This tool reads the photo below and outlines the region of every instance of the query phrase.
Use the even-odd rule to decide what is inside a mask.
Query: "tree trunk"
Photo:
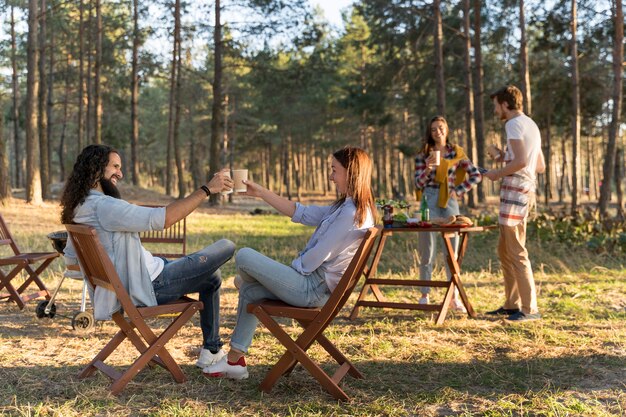
[[[132,51],[131,74],[131,159],[130,164],[131,180],[133,185],[138,186],[139,184],[138,150],[139,146],[139,131],[138,108],[139,81],[138,70],[138,51],[140,43],[140,35],[138,22],[139,10],[138,0],[133,0],[133,38]]]
[[[563,203],[564,200],[565,186],[567,174],[566,167],[567,167],[567,163],[566,142],[565,137],[562,138],[561,155],[561,173],[560,182],[558,188],[558,199],[559,203]]]
[[[42,193],[42,199],[49,199],[48,190],[50,182],[50,178],[48,154],[48,124],[46,108],[48,92],[46,76],[46,14],[46,0],[40,0],[39,27],[39,56],[38,69],[39,80],[38,111],[39,117],[38,122],[39,144],[40,170]]]
[[[94,92],[95,106],[94,113],[95,118],[94,122],[95,136],[95,143],[98,144],[102,143],[102,108],[101,85],[102,48],[102,34],[103,30],[102,23],[102,19],[101,0],[95,0],[96,4],[96,52],[94,70]]]
[[[86,144],[93,143],[92,131],[93,125],[93,107],[92,84],[92,68],[93,46],[93,32],[92,9],[93,9],[91,0],[89,4],[87,27],[87,46],[86,50],[87,56],[86,85],[86,104],[85,102],[86,111],[85,120],[86,124],[85,128]]]
[[[77,155],[81,152],[84,145],[84,114],[85,94],[84,89],[85,85],[84,64],[84,0],[80,0],[79,5],[79,69],[78,92],[78,100],[77,107],[78,105],[77,122]]]
[[[4,122],[3,118],[4,112],[0,110],[0,203],[4,205],[7,200],[11,197],[11,189],[9,171],[9,165],[8,156],[6,152],[7,148],[5,138],[3,132]]]
[[[49,52],[49,69],[47,83],[48,91],[46,105],[47,132],[46,137],[48,138],[47,155],[46,159],[47,161],[49,177],[49,183],[52,183],[52,167],[53,145],[52,141],[53,139],[52,131],[53,123],[53,110],[54,102],[53,98],[54,90],[54,77],[56,69],[55,51],[56,43],[55,30],[50,30],[50,43],[48,48]],[[47,13],[52,20],[54,7],[50,7]],[[51,21],[54,25],[54,20]]]
[[[440,0],[433,0],[434,26],[434,34],[433,32],[434,44],[435,70],[437,93],[437,111],[439,115],[445,116],[446,101],[445,96],[445,85],[443,61],[443,57],[442,44],[443,40],[442,25],[442,20],[440,6]]]
[[[11,3],[10,15],[11,49],[12,81],[13,104],[12,115],[13,119],[14,153],[15,173],[14,185],[19,188],[22,184],[22,166],[19,135],[19,88],[17,68],[17,51],[16,46],[15,23],[14,10],[15,6]]]
[[[520,0],[519,8],[520,14],[520,31],[521,35],[520,44],[520,54],[521,86],[521,90],[523,95],[524,111],[529,117],[532,113],[531,100],[531,91],[528,60],[528,51],[526,37],[525,15],[524,8],[524,0]]]
[[[39,204],[42,202],[41,187],[41,179],[39,167],[38,124],[37,99],[39,95],[38,64],[39,57],[37,41],[38,31],[38,0],[29,0],[28,29],[27,52],[27,88],[26,111],[26,180],[25,188],[26,196],[26,203]]]
[[[67,60],[65,80],[65,93],[63,105],[63,120],[58,149],[58,155],[60,168],[59,177],[60,182],[65,182],[65,153],[66,155],[65,139],[68,117],[68,106],[70,91],[70,78],[69,71],[71,59],[71,55],[69,53],[67,56]]]
[[[576,0],[571,0],[571,60],[572,102],[572,160],[573,164],[572,169],[572,187],[573,185],[572,195],[571,213],[575,214],[578,208],[580,159],[580,103],[579,80],[577,48],[577,38],[576,34],[577,28],[577,17]]]
[[[473,85],[474,89],[475,119],[476,145],[478,166],[485,167],[485,147],[484,124],[483,81],[482,53],[481,34],[482,27],[481,20],[481,8],[482,0],[474,0],[474,62],[475,66],[474,73],[474,81]],[[485,202],[485,193],[482,182],[477,186],[478,202]]]
[[[465,104],[466,109],[465,116],[465,126],[467,141],[467,154],[471,162],[475,160],[475,143],[474,104],[472,90],[471,52],[470,29],[470,0],[463,0],[463,24],[464,42],[465,46],[464,51],[464,62],[465,94],[466,101]],[[468,206],[472,208],[476,207],[476,194],[473,188],[468,194]]]
[[[181,58],[181,49],[182,47],[180,34],[179,32],[177,50],[178,56],[176,63],[177,67],[176,74],[175,101],[174,127],[173,132],[174,138],[173,138],[175,162],[176,163],[178,182],[178,198],[181,199],[185,197],[186,191],[186,187],[184,171],[184,162],[181,154],[181,150],[179,130],[180,125],[181,93],[181,67],[182,63]],[[180,22],[179,24],[179,30],[180,32]]]
[[[545,173],[544,195],[545,199],[545,203],[546,207],[547,207],[552,196],[552,177],[551,172],[552,164],[551,141],[551,111],[548,111],[547,116],[547,124],[545,138],[545,152],[544,150],[546,168]]]
[[[211,129],[211,139],[209,147],[209,175],[219,170],[219,144],[222,108],[222,52],[223,47],[222,40],[221,9],[220,0],[215,0],[215,15],[214,38],[214,71],[213,94]],[[213,205],[218,203],[219,195],[212,195],[209,202]]]
[[[176,102],[177,74],[178,51],[180,32],[180,0],[176,0],[174,4],[174,26],[172,50],[172,56],[170,78],[169,107],[168,128],[166,166],[166,182],[165,186],[167,195],[173,195],[173,168],[172,164],[174,149],[174,126]]]
[[[608,203],[610,199],[613,167],[615,163],[617,144],[617,138],[619,131],[622,101],[622,68],[624,45],[623,46],[624,19],[622,5],[622,0],[615,0],[614,19],[613,65],[613,86],[612,99],[613,105],[611,122],[609,128],[608,138],[603,166],[603,173],[602,184],[600,190],[599,211],[602,219],[608,218]]]
[[[616,153],[615,164],[615,180],[617,203],[617,213],[616,218],[624,222],[625,217],[624,215],[623,198],[622,185],[623,181],[624,153],[624,149],[618,149]]]

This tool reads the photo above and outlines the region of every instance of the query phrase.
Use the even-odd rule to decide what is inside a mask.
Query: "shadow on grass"
[[[523,360],[513,360],[507,356],[508,351],[502,350],[490,361],[475,360],[465,363],[441,363],[429,360],[413,362],[385,361],[359,361],[354,364],[366,377],[362,381],[346,377],[342,386],[354,402],[364,404],[383,397],[433,403],[441,402],[450,390],[484,398],[495,398],[515,394],[521,395],[528,392],[573,390],[579,392],[624,390],[623,357],[606,355],[564,356],[553,358],[530,358]],[[58,367],[54,366],[21,366],[17,364],[0,369],[4,387],[1,391],[0,404],[16,404],[59,403],[79,397],[88,403],[111,402],[130,407],[160,407],[164,401],[180,402],[185,399],[211,403],[217,406],[229,407],[234,405],[252,407],[262,399],[274,407],[310,402],[331,404],[335,402],[302,367],[298,366],[290,376],[281,378],[270,394],[258,393],[258,385],[270,366],[249,364],[250,380],[237,381],[205,378],[199,369],[190,364],[182,367],[189,380],[185,383],[177,385],[166,371],[159,367],[143,369],[117,398],[108,393],[109,380],[100,373],[83,380],[78,380],[77,375],[83,365]],[[329,372],[333,365],[325,361],[322,365]],[[79,405],[74,404],[75,409],[81,409]]]

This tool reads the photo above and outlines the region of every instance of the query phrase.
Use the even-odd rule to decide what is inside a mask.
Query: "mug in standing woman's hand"
[[[430,154],[427,160],[428,166],[432,168],[436,168],[440,163],[440,151],[438,150],[433,150]]]

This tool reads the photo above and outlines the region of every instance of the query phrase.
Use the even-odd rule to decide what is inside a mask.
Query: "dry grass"
[[[85,336],[72,332],[68,316],[79,307],[81,285],[76,281],[65,281],[57,303],[58,314],[52,319],[36,319],[34,301],[21,311],[11,303],[0,302],[0,413],[4,415],[38,416],[173,415],[177,416],[306,415],[404,416],[465,415],[510,416],[533,415],[560,416],[579,415],[626,415],[626,272],[623,259],[597,259],[576,248],[543,248],[540,242],[531,242],[531,255],[536,265],[540,307],[544,320],[515,326],[483,317],[473,321],[458,315],[450,317],[442,327],[433,325],[429,314],[398,310],[364,309],[357,321],[346,320],[349,310],[343,311],[329,333],[332,340],[345,351],[367,378],[363,380],[345,379],[344,388],[354,398],[346,403],[337,403],[300,367],[288,378],[281,380],[270,395],[259,393],[257,386],[266,371],[282,352],[277,343],[262,326],[257,333],[248,361],[251,378],[242,382],[207,380],[194,365],[200,332],[197,317],[167,345],[190,379],[186,384],[177,384],[160,368],[143,370],[119,397],[109,395],[107,379],[100,374],[80,382],[75,375],[98,352],[116,330],[110,322],[101,323]],[[191,251],[222,235],[235,241],[239,247],[249,245],[287,262],[311,231],[291,225],[288,220],[275,216],[251,216],[231,210],[225,213],[205,208],[189,218]],[[465,263],[464,281],[476,310],[481,312],[499,305],[502,290],[494,248],[496,234],[473,239]],[[1,210],[24,250],[49,250],[46,234],[59,229],[57,204],[32,207],[16,200]],[[415,267],[413,239],[394,239],[393,247],[379,271],[383,274],[410,274]],[[224,267],[225,282],[222,295],[223,335],[227,342],[234,324],[236,293],[232,285],[233,262]],[[129,345],[112,359],[120,368],[133,359],[133,350]],[[44,279],[54,289],[63,267],[58,260]],[[392,288],[385,294],[392,299],[413,299],[416,292]],[[167,202],[140,195],[134,201]],[[313,347],[313,353],[330,366],[318,348]],[[254,203],[235,205],[248,210]]]

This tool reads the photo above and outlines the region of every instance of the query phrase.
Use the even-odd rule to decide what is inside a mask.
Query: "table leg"
[[[441,311],[436,319],[436,324],[441,324],[445,319],[446,314],[453,295],[453,291],[457,288],[462,302],[466,308],[468,315],[473,318],[477,316],[470,303],[460,278],[460,271],[463,258],[468,245],[468,234],[463,232],[459,233],[460,239],[458,254],[453,256],[454,253],[451,238],[454,235],[443,231],[442,236],[448,254],[446,258],[451,274],[450,286],[449,286],[445,296]]]
[[[352,320],[357,319],[359,312],[360,302],[364,300],[370,289],[378,302],[383,301],[384,298],[380,290],[376,284],[368,284],[369,278],[376,274],[378,264],[380,260],[385,243],[388,235],[383,232],[379,240],[371,265],[364,271],[365,281],[359,295],[354,307],[349,317]]]

